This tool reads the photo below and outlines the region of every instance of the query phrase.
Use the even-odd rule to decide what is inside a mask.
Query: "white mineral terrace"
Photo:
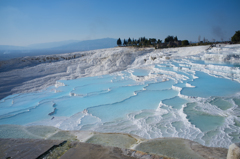
[[[31,125],[39,125],[52,126],[64,130],[84,130],[98,132],[112,132],[133,134],[148,139],[164,137],[176,137],[190,139],[206,146],[221,147],[227,148],[232,142],[240,142],[240,60],[240,45],[221,45],[221,47],[214,47],[210,49],[206,46],[187,47],[163,49],[156,49],[114,48],[64,54],[17,58],[6,61],[0,61],[0,117],[0,124]]]

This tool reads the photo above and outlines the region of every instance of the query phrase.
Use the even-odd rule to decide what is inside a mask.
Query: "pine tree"
[[[176,35],[174,38],[174,41],[178,41],[178,39]]]
[[[127,41],[124,39],[123,45],[126,46],[127,45]]]
[[[174,40],[173,36],[169,36],[165,38],[165,43],[171,42],[175,41]]]
[[[234,42],[240,42],[240,30],[236,31],[234,35],[231,37],[231,41]]]
[[[122,45],[122,42],[120,38],[117,40],[117,45],[120,46]]]
[[[129,45],[131,42],[131,40],[129,36],[128,43]]]
[[[157,43],[159,44],[162,43],[162,40],[158,39]]]

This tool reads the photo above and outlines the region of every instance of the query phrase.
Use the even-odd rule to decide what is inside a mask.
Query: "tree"
[[[141,37],[141,42],[144,42],[145,41],[145,37]]]
[[[189,41],[187,40],[183,40],[182,43],[183,46],[189,45]]]
[[[159,44],[162,43],[162,40],[158,39],[157,43]]]
[[[146,40],[147,43],[145,44],[148,46],[151,44],[150,40]]]
[[[128,43],[129,45],[131,42],[131,40],[129,36]]]
[[[137,45],[138,43],[136,39],[134,41],[134,45]]]
[[[156,39],[155,38],[151,38],[148,40],[152,43],[150,44],[155,44],[156,43]]]
[[[199,43],[201,40],[201,36],[199,34],[198,41]]]
[[[143,41],[143,46],[149,46],[151,44],[150,40],[149,40],[145,38],[145,41]]]
[[[171,41],[173,42],[174,41],[173,36],[169,36],[165,38],[165,43],[167,43]]]
[[[176,35],[174,38],[174,41],[178,41],[178,39]]]
[[[206,41],[205,36],[203,39],[203,43],[207,42]]]
[[[232,38],[231,36],[231,41],[234,42],[240,42],[240,30],[236,31],[234,35],[233,36]]]
[[[117,45],[120,46],[122,45],[122,42],[120,38],[117,40]]]
[[[123,45],[126,46],[127,45],[127,41],[124,39]]]

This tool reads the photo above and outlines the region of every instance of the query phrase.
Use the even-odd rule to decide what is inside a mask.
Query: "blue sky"
[[[137,38],[141,37],[163,39],[169,35],[178,36],[178,39],[187,39],[190,41],[198,41],[198,36],[204,37],[210,41],[213,39],[220,40],[229,40],[237,30],[240,30],[240,0],[170,0],[117,0],[51,0],[0,0],[0,45],[17,45],[22,46],[31,44],[69,40],[87,40],[104,38],[108,37],[113,38]]]

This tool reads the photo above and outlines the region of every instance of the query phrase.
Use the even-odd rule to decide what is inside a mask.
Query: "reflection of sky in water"
[[[33,124],[50,125],[69,130],[91,130],[103,132],[117,132],[132,133],[146,138],[169,137],[182,137],[197,141],[203,144],[211,146],[219,146],[227,147],[231,140],[228,135],[234,132],[239,132],[240,128],[232,121],[240,121],[239,117],[233,113],[239,111],[236,107],[234,101],[239,101],[237,96],[232,100],[233,96],[240,91],[240,85],[238,82],[223,78],[217,78],[204,73],[208,69],[204,66],[210,64],[203,61],[195,60],[189,60],[193,63],[200,64],[202,70],[196,70],[182,60],[174,60],[174,62],[170,61],[164,64],[159,64],[155,65],[155,72],[148,69],[134,69],[115,74],[96,77],[89,77],[64,81],[65,80],[58,81],[66,86],[51,87],[40,92],[13,95],[1,100],[0,105],[0,124],[16,124],[20,125]],[[231,64],[215,64],[213,65],[233,67]],[[218,136],[225,136],[230,140],[223,140]],[[222,77],[221,70],[217,70],[217,75]],[[234,138],[234,142],[238,142],[236,138]]]

